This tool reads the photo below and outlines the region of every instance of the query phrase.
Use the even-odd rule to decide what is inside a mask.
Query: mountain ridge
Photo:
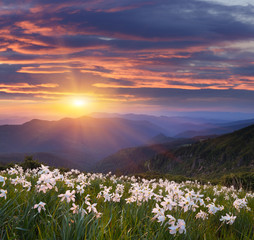
[[[42,152],[56,154],[60,157],[73,159],[73,163],[79,162],[78,167],[87,171],[97,161],[125,147],[132,147],[145,144],[153,137],[164,131],[164,129],[147,121],[137,121],[118,118],[104,119],[98,119],[87,116],[77,118],[64,118],[57,121],[53,121],[34,119],[23,124],[19,125],[4,125],[0,126],[0,154],[17,153],[37,153]]]

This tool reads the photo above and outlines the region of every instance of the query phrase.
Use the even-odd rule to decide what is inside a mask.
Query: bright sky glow
[[[85,99],[83,99],[79,98],[78,100],[78,98],[73,100],[73,105],[76,107],[83,107],[88,104],[88,101]]]

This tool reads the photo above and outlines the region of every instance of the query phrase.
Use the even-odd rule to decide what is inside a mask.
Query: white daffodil
[[[70,192],[70,190],[67,190],[65,194],[61,194],[57,196],[60,197],[61,197],[61,201],[64,201],[65,200],[69,203],[71,201],[75,202],[75,190],[74,190]]]
[[[1,176],[0,177],[0,182],[4,183],[3,184],[2,186],[6,185],[5,184],[5,180],[8,178]]]
[[[197,213],[195,217],[197,218],[195,219],[200,219],[198,218],[204,219],[202,220],[208,219],[208,214],[207,213],[202,211],[201,209],[199,212],[200,213]]]
[[[73,213],[74,214],[78,213],[79,211],[79,205],[77,205],[74,203],[72,203],[72,207],[70,209]]]
[[[245,198],[241,199],[236,199],[233,204],[234,207],[239,211],[241,210],[239,209],[246,208],[247,208],[247,199]]]
[[[43,208],[44,211],[45,209],[46,211],[45,207],[46,203],[42,202],[37,203],[39,204],[35,204],[33,208],[36,209],[38,209],[39,214]]]
[[[87,208],[87,209],[90,214],[91,211],[95,213],[97,213],[97,210],[95,206],[98,204],[96,203],[92,204],[88,201],[84,202],[88,205]]]
[[[236,216],[232,216],[234,215],[230,213],[231,215],[231,217],[227,212],[226,216],[222,216],[220,220],[221,221],[227,224],[232,225],[234,222],[236,218]]]
[[[1,199],[3,196],[6,200],[7,195],[6,197],[7,191],[8,190],[0,189],[0,195]]]
[[[176,226],[175,224],[174,224],[169,227],[170,233],[171,235],[172,233],[172,235],[177,233],[177,232],[181,233],[179,234],[186,233],[186,227],[185,227],[186,225],[184,220],[182,219],[178,219]]]

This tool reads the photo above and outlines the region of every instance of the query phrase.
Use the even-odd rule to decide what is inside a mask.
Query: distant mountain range
[[[25,155],[32,155],[40,161],[50,165],[61,167],[77,168],[88,171],[94,169],[102,171],[120,170],[126,172],[139,171],[148,167],[156,169],[160,167],[147,161],[153,159],[157,156],[161,156],[169,150],[174,150],[184,145],[189,144],[209,138],[214,138],[218,135],[236,130],[254,123],[254,119],[234,122],[229,122],[207,119],[196,119],[180,117],[167,117],[163,116],[159,117],[154,116],[129,114],[125,115],[107,115],[94,117],[86,116],[74,119],[72,118],[65,118],[58,121],[48,121],[35,119],[20,125],[4,125],[0,126],[0,162],[11,162],[22,161]],[[177,133],[177,139],[171,135]]]
[[[192,131],[194,130],[185,131],[175,136],[177,138],[191,138],[197,136],[217,135],[220,135],[232,132],[237,130],[248,126],[252,124],[254,124],[254,119],[248,119],[250,120],[246,120],[231,122],[220,124],[216,124],[217,126],[199,131]]]
[[[99,113],[95,113],[91,116],[97,117],[108,118],[115,117],[127,119],[137,121],[149,121],[149,122],[161,127],[164,128],[164,132],[161,132],[165,135],[172,137],[182,132],[191,130],[196,131],[200,131],[200,130],[212,128],[218,126],[215,124],[220,123],[225,123],[225,121],[211,120],[204,119],[200,118],[178,117],[156,116],[140,114],[119,114]]]
[[[148,121],[160,127],[164,128],[164,132],[161,132],[165,135],[176,138],[192,138],[196,136],[219,135],[232,132],[239,129],[246,127],[254,123],[254,119],[250,119],[239,121],[228,121],[217,119],[192,118],[188,117],[177,117],[157,116],[138,114],[126,114],[98,113],[94,113],[91,115],[95,117],[110,118],[115,117],[138,121]]]

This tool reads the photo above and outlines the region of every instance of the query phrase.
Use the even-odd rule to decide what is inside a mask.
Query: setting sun
[[[85,99],[74,99],[73,101],[73,105],[76,107],[82,107],[86,105],[87,105],[88,101]]]

